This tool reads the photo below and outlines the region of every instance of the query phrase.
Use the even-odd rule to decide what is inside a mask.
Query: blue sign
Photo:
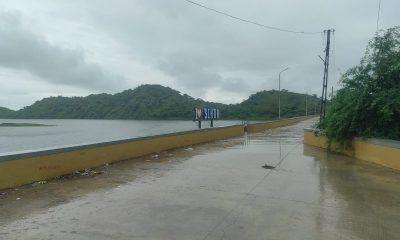
[[[219,119],[220,117],[220,113],[219,109],[211,108],[194,108],[193,111],[193,121],[206,120],[210,120]]]

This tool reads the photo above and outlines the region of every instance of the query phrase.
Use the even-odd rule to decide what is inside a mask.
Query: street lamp
[[[288,68],[288,67],[279,72],[279,86],[278,101],[278,108],[279,108],[278,113],[279,117],[278,115],[279,120],[281,117],[281,102],[280,98],[281,90],[281,73],[282,73],[290,68]]]

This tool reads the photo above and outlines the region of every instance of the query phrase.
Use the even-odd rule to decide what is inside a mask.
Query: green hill
[[[278,105],[279,91],[273,90],[268,91],[262,91],[252,95],[246,100],[239,104],[231,105],[226,111],[225,117],[226,116],[230,118],[259,120],[270,119],[275,119],[278,115]],[[286,90],[281,90],[281,117],[291,117],[305,115],[306,109],[306,95],[307,97],[307,109],[309,114],[313,114],[318,111],[317,108],[320,102],[316,95],[309,95],[290,92]]]
[[[248,99],[239,104],[225,104],[209,102],[188,96],[170,88],[159,85],[143,85],[131,90],[131,89],[115,94],[94,94],[84,97],[61,97],[63,96],[45,98],[17,111],[13,111],[5,108],[0,108],[0,118],[48,118],[61,119],[59,118],[74,119],[191,119],[193,107],[213,107],[220,108],[223,119],[274,119],[277,115],[277,108],[278,91],[262,91],[250,96]],[[282,117],[289,117],[303,115],[305,114],[305,95],[286,91],[282,91],[281,95]],[[314,109],[314,105],[318,103],[317,96],[308,96],[310,108]]]
[[[0,107],[0,118],[10,118],[14,117],[16,112],[10,109],[4,107]]]

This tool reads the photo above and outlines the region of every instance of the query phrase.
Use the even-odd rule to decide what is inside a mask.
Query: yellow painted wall
[[[355,156],[357,159],[361,159],[388,167],[393,169],[400,170],[400,148],[391,147],[378,144],[370,143],[365,141],[359,140],[355,140],[354,142]]]
[[[400,148],[396,147],[388,146],[381,144],[377,143],[373,143],[357,139],[352,142],[352,147],[349,149],[343,149],[339,144],[335,143],[332,144],[330,150],[332,151],[341,153],[362,160],[367,161],[397,170],[400,170]],[[310,145],[322,148],[327,149],[326,138],[323,136],[315,136],[314,131],[304,130],[304,143]]]
[[[310,145],[318,147],[327,149],[328,147],[327,140],[325,136],[316,136],[314,132],[305,130],[304,133],[304,143]],[[354,148],[352,147],[345,147],[340,145],[340,144],[333,142],[331,145],[329,150],[335,152],[345,154],[354,157]]]
[[[319,136],[315,135],[313,131],[304,130],[304,141],[302,141],[306,144],[321,148],[327,148],[326,138],[323,136]]]
[[[72,173],[76,171],[94,167],[113,162],[129,159],[167,150],[217,140],[230,138],[243,135],[245,126],[237,125],[228,127],[214,128],[169,134],[126,140],[83,146],[18,155],[0,156],[0,189],[9,188],[41,180],[53,178],[58,176]],[[254,124],[248,124],[248,132],[255,132],[277,127],[293,124],[313,117],[315,116],[308,116]]]
[[[53,178],[57,176],[73,173],[74,171],[99,166],[106,163],[129,159],[153,153],[210,141],[229,138],[243,135],[243,126],[231,126],[229,127],[207,129],[200,131],[194,131],[156,136],[114,144],[96,147],[90,147],[77,150],[67,151],[32,157],[26,157],[14,160],[6,160],[0,161],[0,189],[8,188],[30,183],[35,181]]]

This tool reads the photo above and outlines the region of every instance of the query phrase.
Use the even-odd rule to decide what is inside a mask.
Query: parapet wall
[[[244,134],[244,125],[235,125],[233,126],[221,127],[182,132],[130,139],[78,146],[21,153],[4,155],[0,155],[0,189],[9,188],[72,173],[76,171],[118,161],[130,159],[154,153],[192,145],[240,136]],[[249,132],[261,131],[266,129],[293,124],[311,117],[299,117],[288,119],[256,124],[249,124],[247,127]]]
[[[304,116],[291,118],[278,120],[273,121],[269,121],[260,123],[250,124],[247,126],[249,134],[250,133],[251,133],[263,131],[274,128],[286,126],[290,125],[306,120],[316,117],[316,115],[311,115],[309,116]]]
[[[363,140],[358,138],[352,141],[351,147],[345,148],[341,146],[337,143],[332,143],[329,149],[332,151],[340,153],[362,160],[367,161],[397,170],[400,170],[400,141],[387,140],[381,139],[371,139]],[[307,128],[304,132],[304,143],[310,145],[326,149],[328,149],[327,140],[325,136],[316,136],[313,130]]]

